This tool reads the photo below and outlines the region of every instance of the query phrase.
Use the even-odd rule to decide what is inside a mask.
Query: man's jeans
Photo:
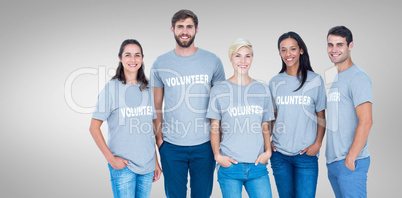
[[[336,161],[330,164],[327,164],[328,172],[328,177],[335,194],[336,198],[357,198],[355,197],[363,198],[367,197],[367,174],[369,169],[370,163],[370,157],[366,157],[368,158],[360,159],[355,161],[355,169],[356,170],[352,171],[346,167],[344,160]]]
[[[192,146],[178,146],[164,141],[159,149],[164,177],[165,193],[167,198],[185,198],[187,194],[187,181],[188,173],[190,173],[190,178],[191,198],[208,198],[212,195],[213,181],[213,175],[215,166],[215,162],[211,145],[209,141],[200,145]]]

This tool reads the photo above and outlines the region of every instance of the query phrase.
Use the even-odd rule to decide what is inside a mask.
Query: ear
[[[302,48],[300,51],[300,55],[301,55],[305,52],[304,51]]]
[[[174,27],[172,25],[171,30],[174,34]]]
[[[197,26],[196,31],[196,35],[198,33],[199,29]]]
[[[352,48],[353,48],[354,44],[354,43],[352,40],[349,44],[349,48],[348,46],[349,50],[350,52]]]
[[[122,61],[120,56],[118,54],[118,57],[121,63],[121,61]]]

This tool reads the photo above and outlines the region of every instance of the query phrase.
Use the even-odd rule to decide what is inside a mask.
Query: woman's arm
[[[264,142],[264,153],[260,154],[255,162],[256,167],[258,164],[259,163],[265,164],[270,158],[272,154],[271,149],[271,143],[270,136],[271,136],[269,128],[269,123],[267,122],[262,122],[262,131]]]
[[[156,166],[155,166],[156,168],[154,172],[153,182],[157,182],[155,181],[159,180],[160,177],[162,173],[162,170],[160,166],[158,160],[157,153],[155,150],[155,160]]]
[[[220,150],[219,147],[221,139],[220,122],[220,120],[212,119],[211,120],[211,128],[210,137],[211,145],[214,155],[215,160],[222,166],[225,167],[229,167],[232,163],[237,164],[237,162],[229,157],[228,156],[224,156],[220,154]]]
[[[273,131],[275,123],[277,116],[277,109],[275,109],[274,112],[275,119],[270,121],[269,120],[269,124],[268,128],[269,126],[269,132],[271,137],[273,135]],[[271,144],[271,150],[275,152],[276,152],[276,148],[275,147],[271,142],[270,146]]]
[[[308,155],[313,156],[317,155],[322,145],[322,142],[325,134],[326,124],[325,114],[325,110],[321,110],[323,111],[317,112],[317,134],[316,141],[311,145],[302,151],[300,154],[301,155],[305,153]]]
[[[129,164],[128,161],[119,157],[115,157],[109,149],[105,141],[101,131],[100,126],[102,125],[103,121],[95,119],[91,119],[90,129],[89,129],[92,136],[99,149],[100,149],[105,158],[111,166],[115,169],[121,169],[125,167]]]
[[[155,109],[157,116],[157,118],[153,120],[154,129],[155,133],[155,138],[158,149],[162,144],[163,142],[162,133],[162,123],[163,117],[162,108],[164,92],[164,88],[152,87],[152,89],[154,97],[154,103]]]

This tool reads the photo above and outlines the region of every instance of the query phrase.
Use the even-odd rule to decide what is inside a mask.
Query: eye
[[[284,52],[287,50],[282,49],[279,51]]]

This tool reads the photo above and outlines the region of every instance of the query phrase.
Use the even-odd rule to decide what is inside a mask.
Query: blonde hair
[[[240,49],[240,48],[245,47],[249,48],[251,51],[253,56],[253,52],[252,45],[247,39],[241,38],[239,38],[235,40],[230,46],[228,50],[229,59],[231,59],[231,58],[233,54],[234,53]]]

